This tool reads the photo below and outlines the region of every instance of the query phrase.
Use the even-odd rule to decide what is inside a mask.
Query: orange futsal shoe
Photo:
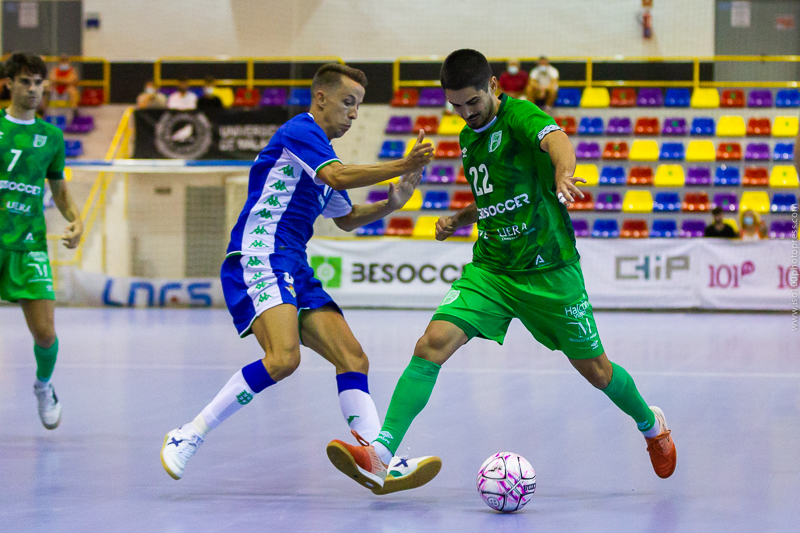
[[[338,440],[331,441],[327,447],[327,454],[330,460],[337,469],[363,486],[373,491],[379,490],[383,488],[387,475],[387,465],[382,462],[374,448],[355,431],[350,430],[361,446],[354,446]]]
[[[645,437],[647,443],[647,447],[654,470],[657,475],[662,478],[667,478],[672,475],[676,467],[676,448],[671,436],[671,430],[669,430],[663,413],[661,409],[655,406],[650,406],[653,412],[660,425],[660,433],[656,436],[652,438]]]

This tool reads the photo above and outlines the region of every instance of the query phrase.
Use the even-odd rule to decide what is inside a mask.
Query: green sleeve
[[[530,143],[534,149],[540,150],[540,143],[544,136],[553,131],[561,130],[552,117],[543,111],[533,103],[525,101],[518,101],[513,113],[513,127],[524,140]]]
[[[47,170],[47,179],[64,179],[65,157],[65,145],[63,135],[64,134],[59,131],[56,144],[56,151]]]

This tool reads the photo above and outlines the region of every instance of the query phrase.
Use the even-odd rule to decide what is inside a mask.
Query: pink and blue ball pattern
[[[486,504],[491,508],[500,512],[514,512],[523,508],[528,502],[535,491],[536,486],[535,471],[528,461],[519,455],[512,452],[500,452],[488,458],[480,468],[477,478],[477,489]]]

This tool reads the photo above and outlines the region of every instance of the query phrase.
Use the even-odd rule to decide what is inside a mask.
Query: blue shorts
[[[324,290],[320,281],[315,278],[313,269],[305,262],[285,255],[272,254],[263,256],[241,255],[233,255],[226,258],[221,269],[221,282],[226,303],[240,336],[244,337],[250,334],[252,324],[257,317],[266,310],[284,303],[294,305],[298,310],[318,308],[329,305],[341,314],[341,309]]]

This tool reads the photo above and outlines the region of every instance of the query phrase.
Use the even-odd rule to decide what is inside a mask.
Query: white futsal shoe
[[[171,477],[177,480],[181,479],[187,462],[196,452],[198,448],[205,440],[195,432],[190,430],[184,430],[185,425],[182,427],[171,431],[166,435],[161,451],[161,462],[163,467]]]
[[[46,429],[52,430],[58,427],[61,420],[62,408],[55,393],[54,388],[51,382],[43,383],[37,380],[34,385],[34,392],[38,401],[38,412],[42,423]]]

